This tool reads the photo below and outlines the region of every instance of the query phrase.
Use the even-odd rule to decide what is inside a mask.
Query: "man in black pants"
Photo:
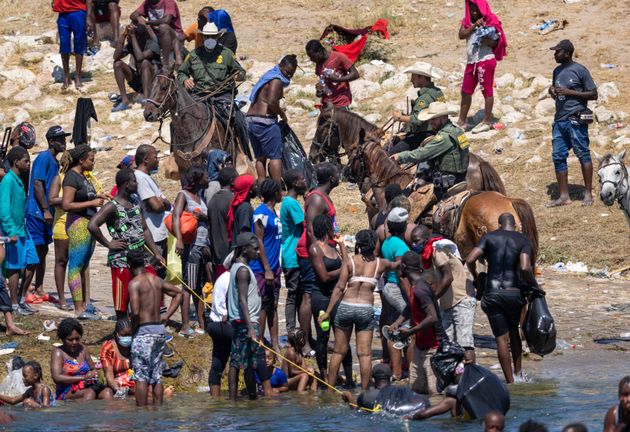
[[[475,264],[478,259],[485,258],[488,265],[486,286],[482,288],[477,285],[477,289],[483,289],[481,307],[488,317],[496,341],[499,360],[507,383],[515,382],[514,374],[519,382],[528,382],[528,377],[521,369],[522,355],[522,344],[518,330],[521,313],[527,302],[522,289],[532,287],[539,289],[533,271],[532,244],[525,236],[515,231],[515,219],[511,213],[502,213],[499,218],[500,229],[483,236],[478,244],[468,256],[466,262],[477,284],[478,278]],[[510,362],[510,348],[514,367],[513,371]]]

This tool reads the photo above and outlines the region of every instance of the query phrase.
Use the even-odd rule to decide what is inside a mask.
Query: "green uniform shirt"
[[[195,86],[195,90],[201,92],[209,92],[213,90],[235,72],[239,71],[244,72],[244,70],[235,58],[232,51],[222,46],[209,53],[203,46],[195,49],[187,55],[177,74],[177,79],[181,84],[190,77],[194,80]],[[232,91],[233,84],[226,87],[226,91]]]
[[[416,134],[428,131],[428,122],[423,122],[418,119],[418,114],[423,110],[429,107],[431,103],[436,101],[443,102],[447,102],[441,89],[437,88],[432,82],[429,86],[418,89],[418,97],[414,100],[411,115],[410,114],[411,120],[407,125],[405,129],[406,133]]]
[[[399,153],[398,160],[401,163],[414,163],[427,162],[432,170],[437,170],[449,173],[463,173],[467,171],[469,155],[469,144],[467,138],[462,129],[456,126],[449,120],[437,133],[430,142],[423,146],[411,151]]]

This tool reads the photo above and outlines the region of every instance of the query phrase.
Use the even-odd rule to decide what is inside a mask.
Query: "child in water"
[[[299,327],[289,332],[288,337],[288,345],[285,350],[284,357],[306,370],[311,374],[315,372],[313,368],[307,366],[302,354],[305,344],[305,332]],[[283,365],[283,369],[288,376],[289,389],[293,390],[297,390],[298,393],[302,393],[310,386],[311,390],[317,390],[317,381],[300,369],[285,361]]]
[[[29,361],[22,367],[23,381],[25,386],[29,387],[24,394],[12,397],[0,395],[0,401],[6,403],[13,405],[22,402],[25,407],[34,408],[39,408],[51,405],[54,400],[53,394],[51,388],[41,382],[42,376],[42,369],[40,364],[35,361]]]

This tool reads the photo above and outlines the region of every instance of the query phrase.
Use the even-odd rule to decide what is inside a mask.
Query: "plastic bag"
[[[374,406],[378,405],[385,413],[397,416],[412,416],[418,412],[426,410],[430,407],[430,402],[428,396],[417,394],[407,387],[393,385],[389,385],[381,389],[376,396]]]
[[[307,186],[312,187],[316,186],[315,181],[314,169],[303,147],[297,136],[287,123],[281,121],[280,125],[282,136],[282,164],[283,172],[292,169],[296,169],[304,174]]]
[[[552,353],[556,346],[556,330],[554,320],[549,310],[544,296],[540,295],[534,294],[527,313],[523,329],[525,337],[531,352],[542,356]]]
[[[468,414],[474,419],[483,419],[487,413],[494,410],[506,414],[510,407],[510,396],[506,384],[492,372],[476,364],[466,366],[463,374],[457,389],[457,398],[460,403]]]
[[[181,258],[176,252],[176,238],[169,234],[167,242],[168,247],[167,262],[168,267],[167,270],[167,276],[166,280],[170,283],[175,284],[179,284],[182,279],[182,265]]]
[[[22,369],[24,362],[21,357],[15,356],[5,364],[9,373],[4,378],[0,384],[0,394],[11,397],[13,397],[24,394],[27,388],[24,384],[23,379]]]
[[[440,393],[448,386],[453,383],[457,364],[463,360],[465,351],[460,345],[453,341],[447,339],[440,341],[440,345],[436,353],[431,357],[431,366],[436,378],[436,386],[439,393]]]

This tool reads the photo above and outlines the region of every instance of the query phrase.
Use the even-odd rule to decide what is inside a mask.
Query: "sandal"
[[[70,304],[66,303],[62,304],[60,303],[55,304],[55,306],[59,309],[63,311],[73,311],[74,309],[74,307]]]
[[[179,334],[179,336],[186,338],[193,338],[196,334],[196,332],[191,328],[190,328],[185,332],[180,331],[178,334]]]

